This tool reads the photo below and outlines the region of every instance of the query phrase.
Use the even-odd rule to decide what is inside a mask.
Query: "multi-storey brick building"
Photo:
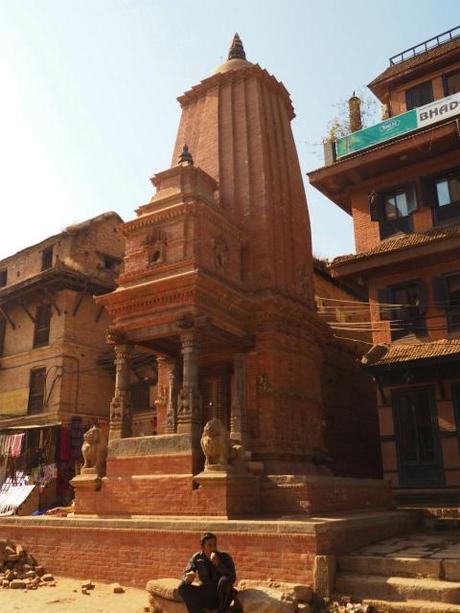
[[[110,371],[99,359],[106,349],[105,333],[109,323],[108,315],[94,303],[93,295],[113,291],[123,252],[123,242],[116,230],[123,221],[116,213],[107,213],[69,228],[62,232],[0,261],[0,436],[4,443],[6,438],[22,434],[22,439],[16,439],[20,448],[11,453],[2,444],[0,468],[8,472],[19,470],[30,473],[34,468],[53,466],[47,477],[59,478],[64,486],[73,469],[72,460],[80,459],[81,434],[84,427],[100,418],[107,418],[113,387],[113,357]]]
[[[378,388],[381,444],[385,475],[399,491],[400,498],[429,496],[426,491],[444,490],[438,501],[457,503],[460,483],[460,172],[460,27],[391,58],[389,67],[369,84],[369,88],[386,107],[387,119],[374,126],[356,131],[326,147],[326,167],[308,173],[311,183],[353,217],[357,254],[336,258],[332,264],[333,275],[339,279],[357,279],[368,285],[374,346],[364,359],[365,366],[374,377]]]

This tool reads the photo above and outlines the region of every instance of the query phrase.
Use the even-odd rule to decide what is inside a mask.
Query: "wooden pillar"
[[[131,410],[132,408],[130,396],[130,346],[126,343],[118,343],[114,345],[116,371],[115,388],[115,392],[110,407],[110,415],[109,440],[124,438],[131,436]]]
[[[230,437],[232,441],[242,443],[245,437],[245,411],[244,407],[245,393],[245,367],[244,354],[235,354],[233,361],[233,381],[231,403],[230,426]]]
[[[202,401],[198,383],[198,362],[200,346],[200,340],[195,330],[181,334],[181,340],[182,346],[181,350],[183,358],[183,377],[182,388],[179,394],[177,420],[177,433],[191,432],[198,440],[201,433]]]
[[[168,363],[169,370],[168,375],[169,384],[168,389],[168,400],[166,417],[165,432],[167,434],[171,434],[177,432],[177,422],[178,378],[178,368],[176,360],[170,360]]]

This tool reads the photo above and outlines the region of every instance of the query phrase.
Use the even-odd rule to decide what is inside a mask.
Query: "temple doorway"
[[[398,453],[400,486],[405,487],[442,487],[444,483],[444,475],[438,423],[434,391],[432,387],[400,389],[393,392],[393,410],[395,421],[395,430]]]
[[[203,425],[212,418],[219,418],[229,431],[230,428],[230,408],[231,386],[231,374],[230,367],[225,364],[214,367],[205,369],[201,381],[201,389],[203,404]]]

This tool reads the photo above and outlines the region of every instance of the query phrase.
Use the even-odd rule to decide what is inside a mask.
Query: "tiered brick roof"
[[[389,253],[427,244],[450,237],[460,236],[460,224],[453,224],[448,226],[432,228],[422,233],[416,232],[405,235],[400,235],[384,240],[374,247],[364,252],[336,257],[332,263],[332,267],[340,264],[362,260],[371,256]]]
[[[404,362],[408,362],[435,358],[443,356],[453,356],[458,354],[460,358],[460,337],[453,339],[445,339],[429,342],[408,344],[396,343],[389,345],[374,345],[370,351],[362,358],[362,363],[366,366],[380,366]]]

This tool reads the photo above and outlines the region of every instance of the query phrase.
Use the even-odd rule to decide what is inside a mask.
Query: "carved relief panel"
[[[147,266],[154,266],[166,262],[166,256],[167,236],[164,230],[156,228],[146,236],[143,243],[146,249]]]

